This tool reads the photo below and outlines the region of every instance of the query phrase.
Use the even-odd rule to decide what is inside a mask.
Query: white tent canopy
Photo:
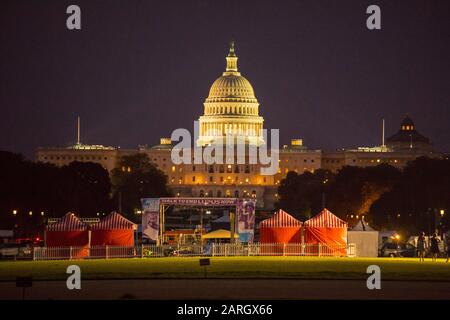
[[[350,230],[353,231],[375,231],[375,229],[371,228],[367,223],[362,220],[361,220]]]

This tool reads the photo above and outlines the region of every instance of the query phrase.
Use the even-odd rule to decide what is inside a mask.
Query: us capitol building
[[[301,139],[292,139],[290,145],[283,145],[279,151],[279,166],[277,174],[268,176],[260,174],[261,164],[250,164],[247,156],[245,164],[186,164],[176,165],[171,162],[171,151],[174,145],[169,138],[160,138],[160,144],[150,147],[139,147],[135,149],[124,149],[99,145],[85,145],[80,142],[79,130],[76,144],[68,147],[38,148],[36,154],[36,161],[52,163],[58,166],[66,165],[73,161],[90,162],[98,163],[110,172],[118,163],[121,156],[139,153],[146,153],[154,164],[167,175],[169,185],[175,195],[182,197],[243,197],[256,198],[258,208],[272,209],[277,199],[277,186],[290,170],[299,173],[324,169],[336,172],[344,166],[374,166],[384,163],[400,168],[406,166],[407,162],[421,156],[440,157],[441,155],[432,151],[432,146],[430,140],[418,133],[412,120],[407,115],[396,133],[384,141],[384,132],[381,146],[369,148],[363,147],[350,150],[345,149],[333,151],[314,150],[306,147]],[[245,137],[245,143],[259,147],[265,143],[262,132],[264,119],[259,114],[259,104],[251,84],[238,70],[238,59],[232,42],[226,61],[226,68],[222,75],[214,81],[204,104],[204,113],[199,119],[199,135],[197,145],[204,147],[228,135]]]

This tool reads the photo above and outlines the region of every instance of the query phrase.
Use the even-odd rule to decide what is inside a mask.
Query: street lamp
[[[326,204],[325,193],[325,188],[328,181],[328,179],[324,179],[323,181],[322,194],[322,209],[325,209]]]
[[[33,213],[31,212],[33,211],[29,211],[29,216],[32,216]]]
[[[444,209],[441,209],[440,212],[441,217],[443,217],[445,213]]]
[[[17,214],[17,210],[13,210],[13,215],[16,216]]]
[[[41,216],[44,216],[45,215],[44,211],[41,211]]]

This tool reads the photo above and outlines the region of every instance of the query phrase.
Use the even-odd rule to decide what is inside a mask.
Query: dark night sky
[[[23,153],[32,158],[35,147],[68,145],[75,142],[76,116],[82,117],[82,139],[83,143],[131,147],[141,144],[157,144],[160,136],[169,136],[174,128],[193,128],[193,121],[203,113],[203,102],[213,81],[223,72],[229,40],[235,38],[240,71],[251,81],[260,104],[260,113],[265,119],[265,128],[281,128],[281,143],[287,143],[291,137],[303,138],[305,144],[312,148],[332,149],[344,147],[379,145],[381,134],[381,119],[385,117],[388,136],[396,131],[405,113],[409,113],[421,133],[429,137],[438,151],[450,151],[450,1],[298,1],[143,1],[87,1],[75,0],[2,1],[0,7],[0,149]],[[77,3],[82,9],[82,31],[66,30],[66,6]],[[369,4],[378,4],[382,11],[382,31],[366,30],[366,9]]]

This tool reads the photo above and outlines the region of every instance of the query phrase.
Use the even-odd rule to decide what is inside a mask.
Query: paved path
[[[252,279],[243,280],[225,279],[179,279],[175,280],[163,279],[153,280],[88,280],[82,281],[82,290],[68,290],[64,281],[35,281],[32,288],[26,288],[26,299],[119,299],[125,296],[140,299],[235,299],[450,299],[450,283],[446,282],[390,281],[382,281],[382,290],[367,290],[365,281],[353,280],[340,280]],[[22,290],[15,287],[15,282],[0,282],[0,299],[22,299]]]

